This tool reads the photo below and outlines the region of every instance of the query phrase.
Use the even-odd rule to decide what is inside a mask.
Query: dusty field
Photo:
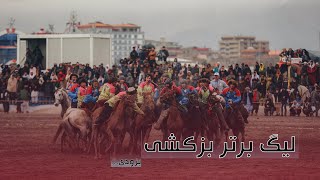
[[[93,155],[89,155],[76,153],[60,153],[58,144],[54,147],[49,146],[60,120],[57,107],[49,110],[41,110],[28,114],[6,114],[0,113],[0,179],[112,179],[122,179],[126,178],[143,179],[210,179],[214,178],[221,179],[320,179],[320,157],[318,156],[320,152],[320,118],[312,117],[314,118],[299,117],[292,118],[286,117],[275,117],[254,116],[249,119],[250,123],[247,127],[247,140],[259,141],[266,140],[270,134],[277,133],[281,136],[288,136],[295,135],[299,137],[299,159],[293,159],[192,159],[142,159],[142,168],[110,168],[110,162],[105,158],[102,160],[94,160]],[[161,134],[152,130],[152,135],[151,139],[155,139],[159,138]]]

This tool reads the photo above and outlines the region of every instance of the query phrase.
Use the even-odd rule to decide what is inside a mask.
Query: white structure
[[[42,34],[40,35],[19,35],[17,41],[17,63],[21,64],[25,62],[25,57],[27,48],[31,48],[29,49],[32,50],[37,46],[39,47],[44,57],[42,64],[44,68],[50,68],[55,63],[71,62],[73,64],[77,62],[84,64],[89,63],[92,68],[93,65],[106,64],[114,64],[111,60],[111,39],[109,35],[103,35],[81,34]]]
[[[144,44],[144,32],[141,31],[141,27],[134,24],[119,24],[115,25],[105,24],[101,22],[94,22],[96,23],[91,23],[87,24],[79,25],[77,27],[82,33],[103,34],[109,34],[112,39],[112,58],[114,63],[122,58],[129,57],[131,50],[132,52],[132,47],[136,47],[141,46]]]

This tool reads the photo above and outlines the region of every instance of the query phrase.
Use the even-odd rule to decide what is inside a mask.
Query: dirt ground
[[[141,179],[209,179],[215,178],[220,179],[320,179],[320,157],[318,156],[320,152],[320,118],[312,117],[281,117],[275,116],[271,117],[257,116],[253,116],[249,118],[249,123],[246,127],[246,141],[259,141],[267,139],[272,133],[279,133],[279,136],[289,136],[294,135],[298,136],[299,155],[299,159],[196,159],[142,159],[142,168],[111,168],[109,160],[105,158],[101,160],[94,160],[93,154],[70,153],[72,152],[61,153],[59,149],[59,142],[53,147],[49,145],[56,131],[60,121],[58,108],[53,108],[48,110],[41,110],[26,114],[18,114],[12,113],[8,114],[0,113],[0,179],[112,179],[122,179],[126,178]],[[151,131],[151,141],[161,137],[160,133],[156,131]]]

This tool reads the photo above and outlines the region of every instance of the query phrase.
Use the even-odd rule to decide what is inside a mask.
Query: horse
[[[240,106],[243,106],[240,104],[232,104],[230,107],[230,111],[228,115],[228,118],[226,118],[226,121],[230,129],[231,127],[233,134],[233,135],[237,137],[236,142],[237,140],[237,145],[239,142],[239,136],[241,133],[241,141],[244,142],[245,140],[245,126],[244,122],[243,117],[240,111]],[[228,132],[225,132],[226,139],[226,143],[228,140]]]
[[[155,106],[154,99],[151,95],[150,93],[144,93],[144,98],[143,103],[140,108],[146,114],[144,115],[139,115],[139,114],[135,117],[133,126],[132,127],[134,130],[134,138],[133,145],[131,149],[131,153],[135,151],[139,153],[139,148],[143,142],[147,142],[152,128],[152,124],[156,121],[155,110]]]
[[[175,97],[175,93],[168,92],[160,97],[162,100],[160,101],[164,102],[165,101],[169,103],[170,105],[169,109],[167,109],[168,113],[165,123],[162,124],[163,140],[164,142],[167,138],[169,133],[173,133],[176,137],[177,140],[181,140],[181,138],[184,126],[184,122],[181,116],[181,111],[180,113],[179,106],[180,106]]]
[[[65,142],[67,137],[68,137],[72,144],[76,144],[79,149],[79,139],[80,139],[85,143],[85,147],[86,145],[87,138],[90,133],[91,129],[91,118],[87,115],[85,111],[80,109],[75,108],[71,108],[71,104],[67,94],[66,90],[62,89],[57,89],[55,93],[55,100],[54,105],[57,106],[61,104],[62,109],[60,114],[63,120],[60,124],[52,142],[52,144],[54,144],[61,133],[62,133],[61,140],[61,151],[63,151],[63,146]],[[70,143],[69,141],[69,145],[70,147]],[[77,139],[78,141],[75,140]]]
[[[226,130],[222,128],[222,126],[219,121],[219,117],[218,116],[217,111],[221,111],[221,117],[222,115],[223,109],[223,105],[221,104],[225,104],[224,98],[223,97],[216,94],[210,94],[207,102],[208,104],[207,109],[208,107],[206,114],[207,112],[207,126],[206,133],[209,140],[211,140],[215,139],[215,143],[218,144],[220,143],[221,135],[221,134]]]
[[[131,128],[133,123],[133,119],[135,114],[133,108],[134,102],[135,104],[136,96],[134,95],[124,95],[116,105],[115,104],[114,110],[110,116],[107,123],[105,125],[106,132],[108,135],[111,143],[110,144],[106,149],[106,153],[107,152],[113,147],[113,155],[114,157],[118,151],[119,153],[118,149],[122,147],[122,143],[124,139],[126,133],[127,131],[130,135],[130,139],[129,146],[132,146],[133,142],[133,132]]]
[[[95,155],[95,159],[97,159],[101,158],[100,149],[101,151],[101,146],[98,147],[98,145],[101,145],[107,136],[105,136],[107,132],[103,132],[103,130],[102,126],[105,126],[103,125],[93,125],[89,146],[87,153],[90,153],[91,148],[92,144],[94,145]],[[103,119],[102,121],[106,122],[109,118],[112,112],[106,105],[99,107],[96,109],[95,109],[91,115],[91,117],[93,121],[93,123],[97,122],[99,118]],[[100,142],[99,144],[99,140],[100,138]]]
[[[187,105],[188,113],[182,113],[182,117],[185,123],[184,124],[183,137],[184,139],[189,136],[195,136],[195,141],[197,141],[199,135],[205,124],[201,114],[200,105],[200,103],[198,99],[198,95],[193,93],[187,95],[188,97],[189,102]]]

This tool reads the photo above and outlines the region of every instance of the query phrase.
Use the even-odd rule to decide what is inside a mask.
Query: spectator
[[[161,50],[158,52],[157,56],[159,61],[163,61],[166,62],[168,57],[169,57],[169,53],[164,45]]]
[[[23,89],[19,92],[19,100],[23,101],[22,102],[21,109],[22,107],[22,113],[29,113],[29,102],[31,98],[30,97],[30,92],[28,90],[28,85],[25,85]]]

